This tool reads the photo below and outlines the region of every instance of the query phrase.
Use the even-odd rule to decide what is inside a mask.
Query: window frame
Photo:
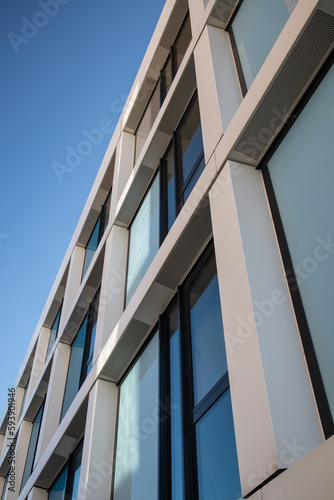
[[[27,453],[25,459],[25,463],[22,475],[21,483],[20,488],[20,492],[23,490],[28,480],[34,469],[36,454],[37,449],[39,440],[43,417],[45,406],[45,397],[40,405],[33,421],[31,431]],[[34,428],[35,421],[40,412],[41,410],[40,420],[35,442],[31,465],[29,473],[25,480],[25,474],[27,465],[27,461],[30,449],[33,430]]]
[[[124,290],[123,310],[125,310],[133,295],[136,292],[134,291],[129,301],[127,301],[128,279],[129,264],[130,248],[130,233],[132,225],[142,206],[157,176],[161,174],[158,167],[154,173],[135,211],[132,217],[128,226],[128,241],[127,250],[126,273],[126,278]],[[161,189],[160,187],[161,183],[161,179],[159,179],[159,208],[158,206],[159,214],[159,227],[160,225],[161,211],[160,207],[161,203]],[[161,241],[160,226],[158,230],[159,234],[159,249],[161,245]]]
[[[186,180],[185,184],[183,183],[182,160],[180,141],[180,130],[186,122],[189,115],[197,99],[198,102],[198,93],[196,89],[191,97],[181,118],[173,134],[173,136],[164,154],[160,160],[158,169],[160,170],[160,200],[164,201],[160,205],[161,212],[160,219],[161,226],[160,229],[160,246],[168,233],[168,202],[167,189],[168,185],[167,180],[167,163],[166,158],[173,147],[174,186],[175,192],[174,206],[176,217],[178,216],[184,204],[184,193],[197,170],[201,162],[205,157],[204,153],[203,134],[202,137],[202,151],[193,166]]]
[[[182,284],[178,287],[177,292],[159,319],[160,351],[160,400],[167,402],[171,400],[170,383],[170,371],[169,334],[167,320],[174,307],[178,306],[178,318],[180,341],[180,352],[181,394],[183,421],[183,437],[184,499],[189,500],[195,500],[199,499],[198,484],[197,451],[196,446],[196,424],[229,388],[229,380],[227,370],[222,376],[194,408],[193,373],[190,315],[189,292],[192,284],[211,257],[215,258],[213,241],[211,240],[191,270]],[[166,407],[160,409],[160,461],[159,476],[160,500],[171,500],[171,410],[167,408],[167,419],[166,415]]]
[[[185,500],[199,500],[196,437],[196,425],[199,421],[229,388],[229,380],[227,370],[194,408],[193,405],[193,390],[192,347],[190,316],[190,305],[189,296],[192,284],[211,258],[215,259],[214,244],[212,238],[178,289],[165,309],[159,317],[158,322],[152,329],[147,338],[136,354],[130,365],[122,376],[116,386],[120,386],[154,336],[158,331],[159,349],[159,379],[158,383],[159,391],[159,401],[163,401],[159,406],[159,416],[158,439],[159,446],[158,483],[158,500],[171,500],[172,468],[171,413],[171,387],[170,342],[169,316],[173,309],[177,307],[179,337],[180,347],[180,384],[182,431],[183,440],[182,447],[183,487]],[[120,391],[118,391],[115,449],[116,454],[117,447]],[[112,475],[112,483],[114,487],[116,455]],[[114,498],[113,490],[111,498]]]
[[[87,317],[87,323],[85,333],[85,337],[80,367],[80,373],[77,391],[79,391],[88,375],[87,369],[90,359],[94,356],[95,344],[95,340],[92,353],[92,357],[88,358],[93,328],[97,322],[98,318],[98,314],[100,291],[101,286],[99,286],[90,304],[86,313],[83,318],[71,343],[71,350],[67,370],[65,389],[64,389],[60,421],[62,421],[71,405],[73,403],[74,397],[64,413],[63,412],[68,381],[70,383],[68,379],[70,368],[72,347],[82,327]],[[96,319],[95,323],[92,322]]]
[[[56,340],[58,335],[60,322],[62,312],[63,302],[63,298],[55,317],[53,322],[50,328],[50,333],[48,345],[46,355],[46,361],[48,357]],[[53,329],[53,327],[56,321],[58,316],[59,316],[57,327],[55,330],[55,336],[51,346],[51,343],[50,345],[51,340],[51,336]]]
[[[81,281],[82,282],[85,276],[90,265],[92,259],[98,249],[100,243],[108,223],[107,216],[107,206],[109,201],[111,197],[112,187],[111,187],[102,206],[99,214],[85,246],[85,252],[83,264],[82,268]],[[98,231],[96,249],[94,250],[94,254],[91,259],[87,267],[86,268],[86,263],[87,247],[97,225],[99,223]]]
[[[50,493],[57,482],[67,467],[67,474],[65,486],[65,494],[64,499],[69,500],[70,493],[72,499],[72,494],[70,490],[73,489],[74,480],[73,469],[73,464],[75,456],[83,450],[83,446],[84,438],[81,439],[74,450],[69,456],[68,460],[57,475],[55,479],[52,483],[50,487],[47,491],[48,495],[48,499]],[[69,480],[71,473],[73,477]]]
[[[128,226],[129,237],[127,251],[126,278],[123,305],[123,311],[127,306],[128,302],[127,299],[128,279],[130,246],[130,233],[132,225],[155,180],[157,175],[159,175],[159,226],[158,230],[159,236],[159,249],[169,231],[168,226],[168,193],[167,170],[167,163],[166,158],[173,147],[173,168],[175,197],[173,201],[175,211],[176,219],[184,204],[184,192],[193,178],[202,160],[205,160],[203,138],[202,133],[202,149],[191,170],[186,180],[186,184],[182,186],[182,160],[180,142],[180,131],[186,122],[188,117],[197,101],[199,107],[197,89],[195,89],[184,111],[169,143],[163,155],[160,159],[157,167],[132,217]],[[201,126],[201,118],[199,123]]]
[[[331,67],[334,63],[334,53],[333,50],[301,99],[296,106],[292,114],[262,160],[257,169],[262,171],[263,180],[274,225],[276,235],[291,299],[306,360],[312,386],[324,434],[326,439],[330,438],[334,433],[334,422],[329,405],[318,362],[300,291],[297,278],[294,269],[291,256],[276,197],[268,168],[268,162],[280,145],[294,124],[324,78]]]
[[[98,315],[99,304],[100,294],[100,286],[99,286],[92,301],[89,306],[87,314],[87,325],[86,329],[85,342],[83,352],[81,367],[79,385],[79,390],[82,385],[88,374],[87,370],[89,363],[93,360],[94,354],[95,342],[94,338],[94,344],[91,355],[89,357],[89,352],[91,345],[92,333],[93,329],[97,323]]]
[[[159,111],[168,93],[166,89],[166,77],[165,70],[170,60],[171,62],[171,86],[176,75],[178,70],[176,58],[176,45],[182,33],[182,31],[189,18],[190,20],[189,10],[187,10],[180,27],[174,40],[171,46],[167,57],[159,74],[159,76],[152,90],[151,94],[142,114],[139,122],[134,132],[135,140],[134,155],[134,159],[133,164],[135,165],[138,157],[137,152],[137,133],[140,126],[145,116],[147,110],[150,105],[151,101],[156,90],[158,85],[160,85],[159,94]],[[155,116],[151,128],[152,128],[156,118]],[[190,43],[192,38],[189,40],[188,48]],[[191,32],[191,25],[190,30]],[[192,31],[191,34],[192,37]]]

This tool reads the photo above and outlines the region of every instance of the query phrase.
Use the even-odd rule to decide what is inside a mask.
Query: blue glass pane
[[[133,294],[156,254],[159,248],[159,175],[157,175],[143,201],[137,214],[134,219],[130,229],[129,242],[128,272],[127,281],[126,302],[128,303]]]
[[[95,225],[86,247],[84,262],[83,267],[82,278],[82,280],[92,260],[98,246],[99,241],[98,240],[101,217],[99,215],[99,217]]]
[[[113,500],[157,500],[158,496],[158,438],[159,416],[159,394],[158,390],[159,368],[158,351],[159,347],[158,334],[156,334],[136,363],[122,384],[120,390],[115,475]]]
[[[61,474],[51,490],[50,491],[48,496],[48,500],[64,500],[65,498],[65,494],[66,484],[67,478],[68,468],[66,465],[66,467]]]
[[[21,490],[22,490],[30,475],[32,471],[34,463],[35,454],[37,446],[42,416],[44,404],[43,402],[34,420],[31,433],[28,450],[24,470],[21,485]]]
[[[184,202],[186,201],[195,185],[201,174],[205,166],[205,165],[204,155],[201,160],[187,185],[187,186],[184,191]]]
[[[218,381],[224,374],[227,370],[227,366],[220,301],[216,271],[214,258],[211,258],[207,265],[203,268],[191,287],[190,292],[190,299],[191,313],[190,311],[193,368],[194,398],[194,404],[197,405],[201,400]]]
[[[79,486],[80,474],[81,470],[82,450],[82,446],[81,446],[78,452],[76,452],[73,456],[72,462],[71,473],[73,478],[72,487],[72,491],[69,492],[69,498],[72,500],[78,500]]]
[[[46,357],[46,360],[54,344],[55,340],[57,336],[59,324],[61,309],[59,309],[55,319],[51,327],[49,340]]]
[[[172,459],[171,468],[171,480],[172,500],[183,500],[183,442],[181,394],[181,382],[180,359],[180,336],[178,328],[178,309],[176,305],[169,317],[170,325],[170,380],[171,402],[171,455]]]
[[[332,66],[269,162],[268,166],[301,295],[319,365],[332,413],[334,418],[334,337],[333,333],[334,315],[333,301],[334,291],[334,228],[333,224],[334,202],[333,192],[334,178],[333,160],[334,156],[334,110],[333,105],[334,67]]]
[[[67,376],[65,392],[62,411],[61,418],[62,419],[67,411],[78,391],[79,387],[82,363],[85,340],[86,335],[87,321],[87,314],[72,345],[70,358]]]
[[[167,206],[168,232],[176,219],[176,198],[175,187],[174,164],[174,148],[172,147],[166,157],[167,167]]]
[[[191,177],[193,168],[197,165],[203,154],[203,144],[198,102],[198,99],[196,99],[186,118],[186,119],[180,130],[181,149],[182,159],[183,189],[187,185]]]
[[[199,500],[235,500],[241,498],[241,491],[238,467],[232,412],[229,389],[219,399],[204,415],[196,425],[197,460],[198,472]]]
[[[249,88],[272,48],[290,15],[299,0],[244,0],[232,24],[233,32],[247,87]]]

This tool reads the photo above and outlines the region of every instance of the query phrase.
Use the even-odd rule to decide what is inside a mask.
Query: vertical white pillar
[[[16,409],[12,410],[14,414],[10,416],[14,416],[14,421],[10,420],[10,427],[15,429],[16,431],[20,413],[24,392],[24,388],[16,387],[15,397],[15,401],[14,405],[8,400],[6,410],[8,411],[10,405],[10,408],[14,407]],[[7,423],[7,426],[5,436],[2,435],[1,442],[1,458],[7,451],[7,447],[11,439],[11,435],[12,435],[9,431],[9,427]]]
[[[32,427],[32,423],[27,421],[23,420],[20,428],[18,433],[15,452],[15,476],[14,485],[11,483],[10,478],[7,487],[7,491],[5,496],[5,500],[16,500],[18,498],[26,460],[26,457],[29,445]],[[14,486],[15,492],[9,490]]]
[[[189,13],[191,26],[192,38],[196,37],[199,33],[203,22],[204,11],[204,7],[203,0],[192,0],[189,4]]]
[[[118,391],[116,385],[113,383],[102,380],[97,380],[89,395],[88,407],[80,477],[79,496],[82,500],[91,498],[102,499],[110,498],[111,494],[111,481],[113,466],[113,461],[117,408],[117,395]]]
[[[114,173],[114,180],[113,189],[110,212],[110,220],[114,219],[116,212],[116,207],[125,186],[133,170],[134,163],[135,135],[127,132],[122,132],[120,139],[117,146]]]
[[[117,226],[113,226],[106,243],[100,298],[94,357],[94,362],[117,323],[123,311],[126,274],[127,256],[128,234],[127,229]]]
[[[227,32],[219,28],[211,26],[206,26],[199,39],[194,51],[194,55],[198,94],[202,128],[205,157],[210,158],[218,142],[228,126],[242,100],[242,97],[232,54],[229,36]]]
[[[69,269],[62,310],[62,313],[60,318],[59,331],[61,331],[64,325],[64,321],[69,310],[72,304],[76,294],[80,286],[82,273],[85,254],[85,248],[77,246],[76,245],[72,253]]]
[[[32,367],[29,385],[28,390],[26,397],[27,402],[32,393],[35,389],[37,381],[44,366],[48,343],[49,339],[50,331],[47,327],[42,327],[37,342],[35,354]]]
[[[5,479],[4,477],[0,477],[0,488],[1,496],[5,496],[4,495],[3,489],[5,488]]]
[[[36,459],[38,461],[59,425],[63,401],[64,392],[66,383],[68,366],[71,349],[69,345],[61,343],[59,343],[54,354],[54,356],[45,403],[41,425],[40,434],[36,451]]]
[[[269,209],[261,173],[249,166],[228,161],[209,194],[225,336],[242,491],[246,495],[276,471],[292,465],[322,442],[323,438],[317,410],[292,306]]]

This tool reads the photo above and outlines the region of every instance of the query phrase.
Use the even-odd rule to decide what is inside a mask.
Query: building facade
[[[0,500],[110,499],[117,500],[235,500],[246,497],[255,500],[329,500],[334,498],[334,333],[334,237],[332,192],[334,159],[334,1],[324,0],[167,0],[151,41],[34,334],[10,399],[13,406],[5,409],[1,421]]]

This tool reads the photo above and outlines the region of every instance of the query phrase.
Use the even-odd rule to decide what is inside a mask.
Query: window
[[[160,163],[162,201],[161,210],[161,243],[167,234],[201,174],[205,166],[203,143],[197,93],[195,93],[178,127],[173,136],[173,139]]]
[[[244,92],[245,93],[252,83],[272,48],[298,1],[299,0],[244,0],[241,5],[231,25],[230,30],[232,45],[234,48],[237,66],[242,65],[239,69],[240,82]]]
[[[127,304],[147,270],[165,237],[203,170],[205,165],[202,135],[197,94],[195,93],[176,131],[164,157],[160,161],[158,171],[141,205],[130,226],[126,299]]]
[[[105,202],[102,208],[99,216],[96,222],[92,232],[85,248],[85,254],[82,275],[81,281],[85,275],[88,268],[92,260],[104,233],[105,230],[108,223],[109,214],[110,210],[111,189],[108,194]]]
[[[50,330],[50,334],[48,346],[46,356],[46,360],[48,357],[49,353],[50,353],[56,339],[58,332],[60,318],[61,312],[61,306],[58,311],[54,321],[52,325]]]
[[[144,199],[130,227],[129,244],[127,282],[126,297],[126,303],[128,303],[139,283],[146,272],[155,255],[159,248],[159,173],[155,178]]]
[[[29,445],[25,465],[21,485],[21,490],[22,490],[32,472],[34,465],[35,457],[38,441],[39,435],[44,406],[44,400],[33,422]]]
[[[183,499],[202,500],[209,499],[234,500],[241,497],[232,411],[230,397],[225,347],[215,260],[211,244],[179,290],[177,295],[160,319],[158,330],[121,385],[118,423],[114,493],[114,500],[131,500],[144,498],[150,500],[179,500]]]
[[[334,340],[333,333],[334,311],[332,303],[334,292],[334,235],[333,216],[334,210],[333,187],[334,179],[333,168],[334,146],[333,142],[334,128],[333,99],[334,77],[334,65],[329,70],[301,112],[299,116],[270,158],[263,170],[264,177],[270,201],[287,276],[301,334],[325,433],[327,437],[333,433],[334,401]]]
[[[117,440],[116,459],[113,500],[149,500],[158,499],[158,422],[157,413],[159,409],[158,377],[159,371],[158,352],[159,344],[157,332],[127,376],[120,388],[119,410]]]
[[[166,499],[178,500],[184,498],[183,491],[187,498],[199,500],[210,498],[218,498],[222,500],[234,500],[241,496],[227,369],[224,338],[215,261],[211,245],[206,251],[195,268],[179,291],[177,299],[167,314],[163,315],[160,327],[165,337],[163,341],[165,358],[161,364],[164,370],[160,377],[167,376],[167,381],[164,385],[163,401],[171,401],[168,416],[164,423],[165,442],[170,443],[170,453],[161,474],[164,478],[164,488],[171,484],[170,491]]]
[[[63,418],[76,395],[92,367],[95,339],[99,299],[99,290],[90,305],[87,313],[71,346],[71,351],[68,370],[64,397],[61,418]]]
[[[53,486],[49,491],[48,498],[50,500],[77,500],[79,497],[79,483],[81,467],[82,455],[83,442],[82,440],[76,449],[72,455],[71,455],[67,464],[56,480]]]
[[[135,164],[143,147],[147,137],[151,129],[162,104],[168,92],[172,82],[182,61],[191,40],[191,31],[189,14],[187,13],[164,65],[142,117],[135,133],[136,142],[135,147]]]

